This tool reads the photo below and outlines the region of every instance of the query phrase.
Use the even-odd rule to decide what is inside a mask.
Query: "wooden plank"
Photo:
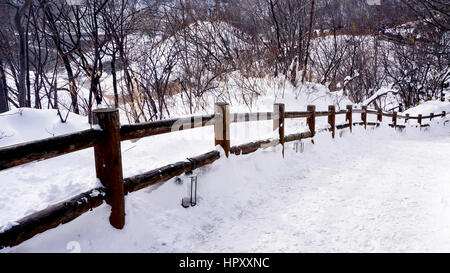
[[[133,192],[161,182],[166,181],[174,177],[182,174],[188,171],[196,169],[207,165],[212,163],[220,158],[220,151],[213,151],[194,157],[190,158],[191,161],[188,160],[170,164],[160,168],[152,170],[148,172],[124,179],[124,185],[125,193]]]
[[[395,128],[399,128],[403,129],[406,128],[406,125],[400,125],[392,124],[388,124],[390,127]]]
[[[224,150],[227,157],[229,156],[230,146],[230,119],[229,104],[224,102],[219,102],[215,104],[215,114],[218,118],[216,119],[214,124],[215,140],[215,146],[220,145]]]
[[[368,114],[378,114],[378,110],[373,110],[367,109],[366,112]]]
[[[330,115],[329,113],[328,120],[328,124],[330,125],[332,134],[332,138],[335,138],[335,114],[336,110],[334,105],[329,105],[328,108]]]
[[[274,131],[278,129],[280,142],[282,146],[282,154],[284,158],[284,150],[285,120],[285,105],[281,103],[277,103],[273,105],[273,111],[275,114],[275,118],[273,121],[273,129]]]
[[[367,106],[362,106],[362,110],[363,112],[361,114],[361,118],[364,125],[365,130],[367,127]]]
[[[83,131],[35,141],[12,145],[0,148],[0,170],[9,168],[35,161],[47,159],[73,152],[92,147],[99,142],[104,137],[104,133],[100,130],[89,129]]]
[[[257,151],[258,149],[262,149],[275,146],[281,143],[279,139],[265,139],[267,140],[263,140],[251,142],[231,147],[230,151],[232,154],[239,155],[248,154]],[[302,132],[304,133],[292,134],[284,137],[284,142],[291,142],[297,140],[309,138],[313,137],[315,135],[311,132]]]
[[[325,117],[329,116],[330,112],[328,111],[316,111],[315,114],[316,117]]]
[[[355,114],[359,113],[363,113],[364,111],[361,109],[353,109],[353,113]]]
[[[268,139],[264,140],[256,141],[244,144],[238,145],[231,147],[230,152],[233,154],[237,155],[246,154],[254,152],[263,147],[266,148],[270,147],[275,146],[279,143],[279,139]]]
[[[307,118],[311,116],[311,113],[307,111],[286,111],[285,114],[285,118]]]
[[[379,127],[380,125],[380,123],[376,122],[367,122],[367,124],[365,125],[369,126],[374,126]],[[364,124],[365,126],[364,122],[355,122],[354,121],[353,126],[359,125],[360,126],[364,126]]]
[[[351,126],[351,124],[349,123],[345,123],[347,124],[342,124],[336,125],[336,129],[339,130],[347,128],[350,128]]]
[[[203,116],[195,116],[183,118],[177,118],[165,120],[143,123],[126,125],[122,125],[120,129],[121,141],[128,140],[161,134],[190,129],[214,125],[214,115],[205,115]]]
[[[67,200],[50,206],[43,210],[32,214],[15,222],[18,224],[0,233],[0,249],[17,245],[26,240],[27,240],[40,233],[71,221],[86,212],[101,205],[107,196],[106,189],[102,188],[98,188],[82,193]]]
[[[392,122],[394,126],[394,129],[397,125],[397,112],[394,112],[392,119]]]
[[[303,139],[312,138],[314,135],[310,132],[301,132],[303,133],[292,134],[285,136],[285,142],[290,142]]]
[[[350,129],[350,132],[352,132],[352,124],[353,110],[353,106],[351,105],[347,105],[346,107],[347,111],[346,118],[346,123],[347,121]]]
[[[315,109],[316,109],[315,105],[308,105],[307,107],[307,111],[310,112],[311,116],[307,118],[307,124],[309,128],[311,133],[314,135],[315,135],[315,122],[316,114]]]

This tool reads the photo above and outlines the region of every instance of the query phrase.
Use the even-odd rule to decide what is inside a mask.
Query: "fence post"
[[[364,124],[364,128],[366,129],[367,125],[367,106],[362,106],[362,110],[363,112],[361,114],[361,118]]]
[[[434,117],[434,113],[430,113],[430,122]]]
[[[405,125],[408,121],[410,117],[410,114],[406,114],[405,123]]]
[[[220,145],[224,150],[227,158],[229,156],[230,146],[230,117],[229,104],[224,102],[217,102],[215,105],[215,114],[221,119],[215,119],[214,127],[215,137],[215,146]]]
[[[396,110],[393,114],[392,121],[394,126],[394,130],[397,126],[397,113]]]
[[[107,108],[102,109],[97,109],[93,111],[94,124],[98,124],[105,133],[106,137],[98,144],[94,146],[95,164],[97,177],[107,189],[108,195],[107,202],[111,207],[111,214],[109,219],[112,226],[118,229],[122,229],[125,223],[125,215],[124,192],[123,175],[121,155],[120,132],[120,127],[119,114],[117,109]]]
[[[422,114],[419,114],[418,117],[418,124],[421,125],[422,125]]]
[[[335,112],[336,114],[335,106],[333,105],[329,105],[328,107],[328,111],[330,112],[328,116],[328,122],[331,127],[332,133],[332,138],[336,137],[335,136]]]
[[[307,123],[309,127],[310,131],[314,137],[315,133],[315,109],[316,109],[315,105],[308,105],[307,107],[307,111],[311,113],[311,116],[307,118]]]
[[[446,111],[442,111],[442,115],[444,119],[446,116]]]
[[[280,143],[282,146],[282,154],[284,158],[284,150],[285,122],[285,105],[282,103],[275,103],[273,106],[273,111],[275,115],[275,119],[273,121],[273,128],[274,132],[277,128],[279,131],[279,135]]]
[[[347,110],[346,117],[346,121],[349,121],[349,124],[350,132],[352,132],[352,113],[353,115],[352,110],[352,105],[348,105],[346,106]]]
[[[377,121],[382,122],[382,109],[380,108],[379,107],[377,117]]]

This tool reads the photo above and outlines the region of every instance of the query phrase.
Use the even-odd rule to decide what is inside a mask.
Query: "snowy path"
[[[250,155],[235,157],[230,160],[224,158],[199,172],[199,193],[202,198],[197,207],[185,209],[179,203],[187,185],[177,186],[172,180],[159,186],[131,194],[126,198],[127,222],[125,229],[120,231],[111,228],[107,220],[109,207],[105,205],[63,226],[40,235],[12,249],[3,250],[16,252],[39,251],[52,251],[67,252],[67,244],[75,240],[82,251],[209,252],[277,252],[392,251],[450,251],[450,147],[449,126],[445,128],[422,132],[412,128],[408,130],[408,134],[398,133],[389,128],[380,128],[374,131],[358,129],[332,141],[327,133],[316,137],[316,144],[306,143],[304,153],[295,153],[290,145],[286,149],[286,160],[281,158],[279,149],[270,149]]]

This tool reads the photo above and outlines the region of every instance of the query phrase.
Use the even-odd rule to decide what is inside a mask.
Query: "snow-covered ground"
[[[435,118],[428,130],[410,127],[403,132],[397,132],[385,125],[375,130],[355,128],[353,135],[344,129],[333,141],[328,132],[315,136],[315,144],[305,140],[305,153],[297,153],[287,144],[285,160],[281,156],[280,147],[259,151],[250,155],[222,157],[213,164],[198,170],[200,202],[196,207],[184,209],[180,204],[187,191],[188,183],[177,185],[174,179],[126,196],[126,227],[122,230],[115,230],[109,224],[109,207],[105,204],[69,223],[36,236],[16,247],[5,249],[0,252],[66,252],[74,247],[86,252],[109,251],[177,252],[192,251],[218,252],[311,251],[450,251],[450,172],[448,168],[450,161],[450,123],[443,127],[442,118]],[[0,171],[0,226],[8,226],[11,222],[99,185],[95,175],[93,149],[85,150]],[[206,127],[122,142],[122,151],[124,178],[215,149],[212,127]],[[0,147],[90,128],[87,118],[71,114],[67,123],[61,124],[55,110],[16,109],[0,115]],[[335,104],[342,110],[349,101],[337,93],[329,93],[324,86],[310,84],[302,89],[283,86],[284,95],[279,91],[260,97],[251,109],[237,102],[231,106],[232,112],[271,111],[274,102],[285,102],[287,111],[304,110],[308,104],[315,104],[318,111],[327,110],[328,104]],[[231,125],[231,144],[235,145],[274,136],[271,120]],[[450,112],[450,102],[430,101],[408,111],[411,115]],[[304,119],[286,120],[286,134],[307,131]],[[326,116],[317,120],[317,127],[326,127]],[[344,123],[344,115],[337,116],[337,124]],[[354,114],[353,121],[359,121],[361,114]],[[374,121],[376,117],[369,114],[369,120]],[[418,121],[410,120],[411,125]]]
[[[108,223],[109,205],[103,205],[69,223],[39,235],[5,252],[68,252],[74,248],[86,252],[110,251],[165,252],[272,252],[399,251],[450,251],[450,170],[450,149],[449,126],[443,128],[442,123],[435,125],[427,131],[411,128],[401,133],[383,126],[374,130],[365,130],[359,127],[351,134],[345,130],[343,136],[332,140],[328,132],[315,137],[315,145],[305,140],[305,152],[297,153],[288,144],[285,159],[281,157],[280,147],[256,152],[251,155],[223,157],[213,164],[196,172],[198,176],[200,202],[197,206],[186,209],[180,206],[181,198],[186,195],[188,184],[184,175],[184,185],[177,185],[174,180],[126,196],[126,224],[124,230],[115,230]]]

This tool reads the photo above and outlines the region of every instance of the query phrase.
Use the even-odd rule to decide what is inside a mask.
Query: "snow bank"
[[[445,101],[443,102],[439,100],[431,100],[426,102],[425,102],[415,107],[411,108],[404,112],[405,113],[416,116],[420,114],[429,116],[428,115],[431,113],[437,114],[441,114],[443,110],[447,112],[445,113],[450,113],[450,103],[449,101]]]
[[[52,109],[41,110],[30,108],[19,108],[0,114],[0,147],[35,140],[42,139],[74,132],[90,128],[87,117],[80,116],[75,114],[69,114],[66,124],[61,122],[56,110]]]

